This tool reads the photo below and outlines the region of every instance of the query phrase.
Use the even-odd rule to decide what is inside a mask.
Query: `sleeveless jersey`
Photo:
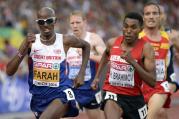
[[[29,83],[30,91],[34,96],[41,97],[47,96],[51,93],[61,89],[62,86],[70,86],[68,78],[66,75],[66,61],[65,63],[66,56],[63,45],[63,35],[61,34],[56,33],[56,39],[53,45],[45,45],[41,43],[40,38],[40,34],[36,34],[36,39],[34,43],[32,43],[31,51],[29,54]]]
[[[138,73],[132,65],[130,64],[125,60],[120,57],[120,55],[122,55],[124,51],[120,48],[122,42],[124,39],[122,36],[118,38],[117,38],[111,50],[110,49],[110,54],[109,59],[108,59],[110,63],[110,67],[107,74],[107,80],[105,80],[103,88],[105,90],[113,92],[117,94],[120,94],[132,96],[140,95],[141,94],[141,90],[140,88],[142,84],[142,80],[140,78]],[[142,55],[144,44],[147,43],[143,40],[138,40],[136,44],[131,51],[131,55],[135,60],[138,63],[142,65]]]
[[[69,68],[68,73],[68,78],[73,80],[70,81],[74,82],[73,81],[77,75],[79,71],[82,64],[82,53],[81,49],[77,48],[70,48],[67,53],[67,60]],[[85,75],[85,80],[84,78],[85,83],[84,85],[78,88],[79,89],[91,89],[91,83],[93,80],[96,73],[97,63],[91,60],[89,60],[86,68]],[[83,39],[86,41],[89,43],[90,43],[90,39],[91,33],[89,32],[87,32],[86,37]],[[90,53],[92,53],[91,51]]]
[[[155,54],[156,64],[156,77],[157,77],[156,81],[158,81],[158,82],[166,80],[167,63],[169,59],[168,58],[167,53],[168,55],[170,45],[169,42],[168,34],[164,31],[160,31],[161,35],[161,40],[159,41],[153,41],[148,38],[143,31],[142,31],[139,36],[139,38],[141,38],[146,41],[151,42],[149,43],[153,46]]]

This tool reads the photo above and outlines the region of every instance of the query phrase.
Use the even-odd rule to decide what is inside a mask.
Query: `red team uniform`
[[[104,90],[108,90],[114,93],[119,94],[133,96],[139,95],[141,94],[141,90],[140,88],[142,84],[142,81],[132,65],[131,65],[119,56],[123,54],[123,50],[120,47],[122,40],[123,42],[123,37],[119,37],[115,42],[110,52],[110,55],[108,60],[110,61],[110,69],[107,74],[107,79],[104,84],[103,88]],[[141,40],[141,41],[137,43],[135,47],[133,48],[131,52],[131,56],[139,63],[142,63],[142,58],[141,60],[142,54],[143,46],[145,42]]]
[[[107,100],[112,100],[116,102],[122,108],[124,112],[123,114],[123,118],[128,119],[136,117],[135,118],[137,119],[146,117],[147,108],[144,101],[141,91],[142,80],[140,78],[138,73],[132,65],[130,64],[125,60],[120,57],[124,52],[120,46],[124,39],[122,36],[118,38],[117,38],[110,51],[110,54],[108,60],[110,64],[110,67],[107,74],[107,78],[104,83],[103,88],[104,92],[105,90],[104,97],[104,101],[102,105],[102,109],[105,104]],[[139,40],[135,45],[131,51],[131,55],[137,63],[138,63],[142,65],[142,55],[144,44],[147,42],[143,40]]]
[[[163,107],[165,108],[169,108],[171,100],[170,99],[170,93],[168,81],[166,79],[167,72],[167,68],[166,64],[168,59],[167,55],[169,51],[170,44],[169,43],[169,39],[167,33],[163,31],[159,32],[161,33],[161,40],[159,41],[153,41],[147,37],[143,31],[142,31],[139,36],[141,38],[146,41],[150,42],[150,43],[153,47],[155,52],[156,68],[156,83],[155,88],[153,88],[144,83],[143,84],[142,88],[142,92],[144,96],[145,101],[148,102],[151,96],[156,93],[161,94],[168,94],[168,97]]]

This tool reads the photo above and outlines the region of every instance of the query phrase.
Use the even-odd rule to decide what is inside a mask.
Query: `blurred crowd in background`
[[[58,19],[57,24],[55,28],[57,32],[65,34],[69,33],[68,17],[71,11],[76,10],[81,10],[85,14],[87,18],[88,26],[89,31],[95,32],[99,34],[105,42],[109,38],[121,34],[122,21],[125,14],[130,11],[137,11],[141,13],[144,3],[148,2],[148,0],[0,0],[0,91],[3,85],[7,84],[7,81],[11,81],[10,86],[12,85],[12,79],[23,80],[26,84],[27,78],[27,63],[25,59],[16,75],[12,77],[7,77],[5,73],[5,66],[7,62],[17,51],[16,51],[20,43],[28,32],[38,33],[38,28],[35,21],[36,17],[36,11],[41,7],[45,6],[52,7],[56,11],[57,19]],[[167,14],[168,15],[167,19],[167,23],[171,28],[179,29],[179,0],[157,0],[160,4],[164,6]],[[0,97],[6,94],[10,95],[14,90],[13,88],[11,93],[7,93],[1,92]],[[12,95],[11,98],[14,98],[15,95]],[[0,108],[2,105],[0,101]],[[26,88],[28,92],[28,87],[26,87]],[[16,104],[18,102],[12,102]],[[8,99],[11,101],[13,99]],[[9,91],[10,87],[7,90]],[[0,113],[2,113],[1,109]],[[7,97],[4,98],[7,99]]]
[[[82,10],[87,17],[88,22],[90,27],[89,30],[99,33],[104,39],[105,40],[110,37],[116,35],[120,33],[121,26],[122,24],[122,20],[125,14],[130,11],[137,11],[141,13],[142,15],[143,4],[150,0],[0,0],[0,26],[3,27],[12,27],[22,31],[25,35],[28,30],[36,32],[37,30],[36,24],[34,20],[36,19],[36,12],[40,7],[44,6],[48,6],[54,8],[59,22],[56,28],[57,31],[63,33],[67,33],[68,31],[68,26],[67,19],[69,15],[69,13],[73,10]],[[160,4],[164,6],[166,11],[168,15],[168,23],[171,27],[175,28],[179,28],[179,1],[177,0],[157,0]]]

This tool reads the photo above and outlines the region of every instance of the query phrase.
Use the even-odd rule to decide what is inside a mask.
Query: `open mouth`
[[[125,36],[125,39],[131,39],[131,36]]]
[[[156,23],[154,22],[156,21],[150,21],[147,23],[152,24]]]
[[[45,31],[43,32],[47,32],[51,31],[47,28],[43,30]]]

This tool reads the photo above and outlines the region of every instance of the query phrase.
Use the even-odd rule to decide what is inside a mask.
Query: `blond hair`
[[[78,10],[74,10],[76,11],[71,12],[69,16],[69,20],[71,16],[78,16],[82,17],[83,20],[86,20],[86,16],[80,11]]]

